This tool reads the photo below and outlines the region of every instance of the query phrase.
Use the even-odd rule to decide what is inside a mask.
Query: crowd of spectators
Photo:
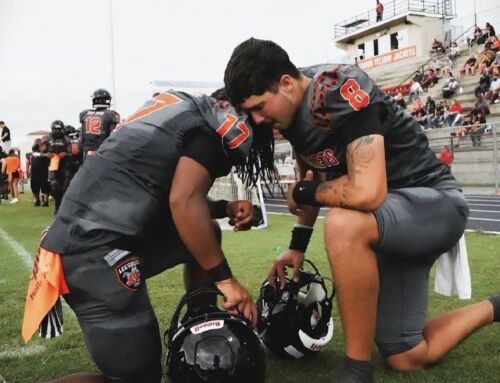
[[[456,61],[461,52],[457,42],[453,42],[447,47],[437,39],[433,40],[430,52],[430,59],[426,69],[414,72],[411,80],[408,101],[411,106],[411,113],[420,124],[423,130],[435,129],[446,126],[458,129],[451,134],[455,136],[454,146],[459,147],[464,137],[469,136],[473,146],[477,147],[481,145],[481,138],[488,130],[486,117],[490,114],[489,105],[499,102],[500,84],[500,40],[496,37],[494,27],[487,22],[484,29],[477,27],[472,38],[467,40],[472,53],[462,65],[456,65]],[[476,101],[474,106],[470,111],[466,111],[455,97],[463,92],[463,88],[458,81],[464,77],[476,75],[480,74],[479,82],[474,90]],[[429,95],[424,102],[424,93],[434,86],[441,82],[442,98],[439,102]],[[400,92],[394,99],[405,110],[408,105]],[[453,75],[453,71],[458,71],[458,79]]]

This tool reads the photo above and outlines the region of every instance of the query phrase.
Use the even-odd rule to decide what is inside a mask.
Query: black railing
[[[452,0],[387,0],[381,1],[384,6],[383,17],[382,21],[411,12],[418,12],[443,16],[447,18],[452,18],[456,16],[452,4]],[[337,38],[349,34],[358,30],[378,23],[375,8],[372,9],[342,22],[334,25],[334,36]]]

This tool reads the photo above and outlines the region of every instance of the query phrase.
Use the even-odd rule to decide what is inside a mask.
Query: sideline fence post
[[[494,168],[493,169],[495,176],[495,194],[498,194],[498,155],[497,134],[497,124],[493,124],[493,164]]]
[[[498,169],[498,159],[497,132],[497,124],[494,124],[492,131],[493,133],[493,164],[494,168],[495,186],[495,194],[498,194],[498,184],[499,180]]]

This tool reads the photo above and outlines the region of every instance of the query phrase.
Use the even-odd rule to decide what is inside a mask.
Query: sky
[[[79,111],[91,107],[90,93],[103,86],[113,94],[113,106],[124,118],[133,113],[153,92],[152,80],[162,80],[222,82],[225,66],[235,46],[250,36],[273,40],[286,49],[295,65],[302,66],[342,60],[344,53],[336,48],[333,41],[333,28],[335,24],[374,8],[376,0],[339,1],[335,0],[130,0],[0,0],[0,117],[11,130],[14,145],[26,144],[28,131],[49,130],[52,121],[59,118],[69,125],[78,126]],[[488,21],[500,32],[500,6],[496,0],[475,0],[479,26]],[[468,27],[474,24],[474,0],[456,0],[457,17],[452,24]],[[387,8],[394,0],[382,0]]]

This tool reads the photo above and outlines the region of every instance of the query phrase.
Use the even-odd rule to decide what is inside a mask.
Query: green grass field
[[[24,346],[20,332],[26,290],[30,269],[19,254],[20,249],[14,250],[5,238],[0,238],[0,373],[8,382],[29,383],[43,381],[79,371],[96,371],[84,345],[82,335],[75,317],[69,309],[65,307],[65,331],[62,337],[51,340],[42,340],[36,337]],[[377,369],[376,382],[500,382],[500,324],[494,324],[484,328],[465,341],[438,364],[424,371],[413,373],[396,373],[387,368],[378,353],[374,351],[374,362]],[[255,297],[275,255],[287,246],[293,218],[285,216],[269,216],[269,229],[242,233],[225,232],[223,238],[224,248],[236,277],[250,289]],[[325,382],[333,375],[343,357],[343,339],[338,313],[335,312],[335,338],[324,351],[310,359],[295,361],[282,361],[267,353],[267,383],[299,382],[309,380]],[[473,302],[477,302],[500,290],[500,236],[473,233],[466,236],[473,282]],[[33,208],[28,194],[23,194],[18,205],[0,204],[0,233],[4,237],[6,233],[29,253],[33,254],[39,238],[40,231],[52,221],[52,208]],[[181,268],[177,267],[149,280],[148,287],[162,330],[168,327],[169,320],[182,294]],[[315,262],[325,275],[329,272],[322,241],[321,220],[317,226],[307,256]],[[430,316],[465,305],[469,302],[440,296],[430,291]],[[430,285],[432,290],[433,278]]]

